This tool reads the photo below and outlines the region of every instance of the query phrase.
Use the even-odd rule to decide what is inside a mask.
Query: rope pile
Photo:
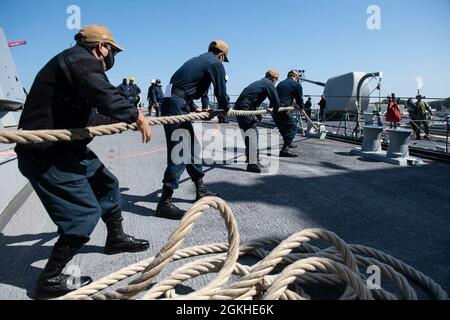
[[[275,300],[307,300],[312,298],[307,292],[310,285],[330,286],[335,290],[342,288],[339,299],[345,300],[356,299],[394,299],[415,300],[420,298],[411,283],[418,285],[435,299],[448,299],[447,293],[430,278],[395,258],[377,250],[363,246],[347,244],[334,233],[320,229],[304,230],[285,239],[261,239],[239,246],[239,235],[236,221],[231,209],[222,199],[211,197],[198,201],[181,221],[178,227],[156,257],[150,258],[111,274],[62,298],[66,300],[97,300],[141,298],[145,300],[165,298],[169,299],[210,300],[250,300],[254,299]],[[209,209],[217,210],[224,220],[228,231],[228,242],[194,247],[186,249],[180,249],[185,239],[198,219]],[[187,295],[177,295],[175,290],[177,286],[191,279],[211,273],[218,274],[208,285]],[[383,288],[369,289],[365,271],[368,266],[376,266],[395,288],[395,292],[390,292]],[[199,256],[208,256],[188,263],[174,271],[169,277],[160,281],[155,279],[171,262]],[[255,265],[249,266],[240,263],[238,259],[247,256],[260,260]],[[108,288],[133,276],[138,278],[119,288],[108,292]],[[322,241],[330,247],[322,248],[311,245],[310,241]],[[233,283],[229,283],[232,275],[239,278]]]
[[[122,133],[130,130],[135,131],[138,129],[136,124],[116,123],[117,124],[106,125],[86,128],[59,130],[42,130],[26,131],[18,130],[14,131],[6,130],[0,130],[0,143],[7,144],[37,144],[47,142],[70,141],[83,140],[98,137]],[[155,118],[148,118],[151,126],[163,125],[180,123],[194,121],[208,121],[215,117],[211,112],[203,112],[201,113],[190,113],[192,114]],[[267,114],[271,112],[270,110],[249,111],[231,110],[229,116],[253,116]],[[288,108],[280,108],[278,112],[288,112],[295,109],[290,107]]]

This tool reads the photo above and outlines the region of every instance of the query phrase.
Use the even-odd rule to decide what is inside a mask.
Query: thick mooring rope
[[[277,300],[307,300],[311,299],[307,292],[308,286],[317,285],[332,287],[343,300],[356,299],[394,299],[417,300],[419,296],[412,285],[420,286],[431,298],[443,300],[449,299],[447,294],[435,281],[395,258],[377,250],[359,245],[349,245],[332,232],[320,229],[312,229],[304,230],[285,239],[260,239],[239,247],[239,235],[236,221],[231,209],[222,199],[210,197],[199,200],[185,216],[178,227],[156,257],[150,258],[111,274],[62,298],[66,300],[123,299],[141,298],[146,300],[165,298],[171,299],[208,300],[250,300],[254,299]],[[217,210],[224,220],[228,231],[228,244],[213,244],[183,249],[179,249],[196,221],[211,208]],[[196,277],[211,273],[217,273],[216,277],[205,287],[186,295],[176,295],[176,286]],[[384,277],[396,288],[394,293],[382,288],[371,288],[365,272],[368,266],[376,266]],[[174,271],[169,277],[160,281],[155,281],[160,272],[172,262],[205,255],[208,257],[190,262]],[[239,257],[250,256],[261,261],[251,266],[244,265],[238,262]],[[137,278],[119,289],[108,291],[109,287],[138,274]],[[325,249],[310,245],[310,241],[320,241],[331,246]],[[229,283],[231,275],[237,276],[238,280],[233,283]]]
[[[83,140],[103,136],[122,133],[130,130],[135,131],[139,129],[136,124],[117,123],[113,124],[86,128],[58,130],[37,130],[33,131],[17,130],[0,130],[0,143],[5,144],[38,144],[48,142],[68,141]],[[203,112],[201,113],[193,113],[184,115],[155,118],[148,118],[151,126],[181,123],[193,121],[208,121],[215,117],[211,112]],[[271,110],[247,111],[231,110],[229,113],[230,116],[253,116],[266,114],[271,112]],[[280,108],[278,112],[288,112],[294,110],[291,106],[287,108]]]
[[[302,114],[304,115],[308,123],[309,122],[311,124],[314,129],[318,132],[320,132],[320,128],[313,122],[304,109],[301,109]]]

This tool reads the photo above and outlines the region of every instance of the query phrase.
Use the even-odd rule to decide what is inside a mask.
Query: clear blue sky
[[[108,73],[112,83],[119,84],[124,76],[134,75],[144,92],[152,78],[161,78],[165,84],[180,65],[190,58],[205,52],[210,41],[217,38],[227,41],[231,50],[230,57],[231,63],[225,66],[230,77],[229,94],[239,94],[246,85],[262,77],[268,68],[277,68],[283,75],[293,68],[306,69],[308,78],[325,82],[328,78],[352,71],[374,72],[382,70],[385,74],[383,94],[394,92],[405,97],[416,93],[416,76],[424,78],[424,93],[428,96],[450,96],[450,0],[315,0],[239,0],[216,1],[198,0],[123,1],[101,0],[35,0],[0,0],[0,26],[4,29],[9,41],[26,39],[29,45],[11,49],[25,87],[29,89],[37,72],[52,57],[69,46],[76,31],[66,29],[67,7],[73,4],[81,8],[82,25],[94,23],[104,24],[112,30],[117,41],[128,50],[118,56],[115,68]],[[378,5],[381,9],[382,30],[369,31],[366,25],[368,15],[366,11],[369,5]],[[322,94],[322,89],[305,83],[305,94]]]

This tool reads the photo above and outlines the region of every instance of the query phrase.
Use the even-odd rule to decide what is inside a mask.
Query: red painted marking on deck
[[[210,138],[214,136],[218,133],[221,132],[221,126],[218,124],[216,124],[214,128],[215,129],[212,134],[211,134],[207,136],[202,137],[202,141],[209,141],[212,139]]]
[[[7,150],[3,151],[0,152],[0,157],[15,157],[16,155],[15,151],[12,148],[11,150]]]
[[[130,154],[126,154],[121,156],[110,156],[109,155],[108,160],[121,160],[125,159],[143,157],[162,152],[166,152],[168,148],[158,148],[147,152]],[[202,141],[210,141],[211,137],[215,135],[221,131],[221,126],[217,123],[214,128],[215,129],[211,135],[206,136],[202,137]]]

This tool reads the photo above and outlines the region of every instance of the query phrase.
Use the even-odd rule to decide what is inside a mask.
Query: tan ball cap
[[[276,69],[269,69],[271,70],[267,71],[266,76],[267,77],[279,79],[280,78],[280,74],[279,73]]]
[[[81,34],[83,41],[89,43],[104,42],[109,44],[115,48],[119,51],[124,51],[125,49],[118,44],[115,40],[110,30],[104,26],[98,25],[92,24],[94,25],[89,25],[82,28],[76,37],[77,37]]]
[[[227,43],[221,40],[216,40],[212,41],[209,47],[209,51],[211,49],[217,49],[225,54],[225,62],[229,62],[228,56],[229,54],[229,47]]]
[[[297,76],[297,77],[301,77],[300,72],[297,70],[292,70],[288,73],[288,77]]]

